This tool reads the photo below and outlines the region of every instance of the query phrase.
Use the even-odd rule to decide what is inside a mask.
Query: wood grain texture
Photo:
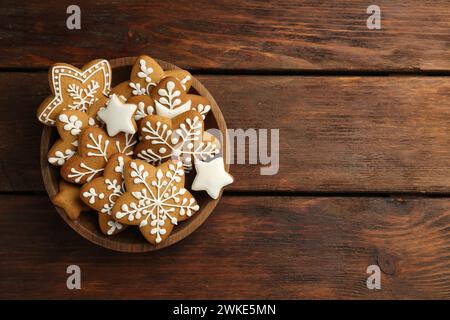
[[[445,0],[421,1],[379,0],[375,3],[382,9],[382,30],[369,30],[366,26],[367,15],[366,10],[371,3],[363,0],[329,1],[300,0],[266,1],[213,1],[209,0],[193,1],[163,1],[156,3],[145,1],[77,1],[82,13],[81,30],[67,30],[66,25],[66,8],[73,2],[67,1],[18,1],[7,0],[0,3],[0,47],[0,67],[22,68],[27,67],[48,67],[51,63],[63,61],[80,65],[94,58],[114,58],[145,53],[171,62],[183,68],[233,70],[366,70],[373,71],[450,70],[450,3]]]
[[[260,176],[261,165],[232,165],[231,171],[237,180],[228,190],[241,191],[334,192],[419,192],[450,193],[450,79],[446,77],[345,77],[281,76],[203,76],[198,77],[216,99],[223,113],[229,128],[280,129],[280,169],[276,176]],[[39,168],[39,143],[42,127],[35,118],[35,109],[49,92],[45,73],[2,73],[0,77],[0,103],[3,107],[0,119],[0,191],[43,191]]]
[[[91,244],[69,229],[57,215],[46,195],[24,196],[2,195],[0,199],[0,230],[14,230],[8,237],[8,244],[0,247],[0,298],[180,298],[227,299],[279,298],[290,299],[313,298],[400,298],[450,298],[450,258],[447,251],[450,246],[450,205],[447,199],[343,198],[245,197],[225,196],[211,217],[192,235],[175,245],[160,251],[143,254],[126,254],[113,252]],[[66,290],[66,267],[71,264],[80,265],[82,272],[82,291]],[[366,288],[366,267],[377,263],[382,269],[382,289],[373,291]]]

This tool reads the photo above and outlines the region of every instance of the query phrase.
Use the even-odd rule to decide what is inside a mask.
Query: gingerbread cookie
[[[156,87],[150,92],[150,94],[154,101],[156,112],[156,114],[171,119],[181,114],[190,110],[196,110],[201,114],[203,119],[204,119],[211,108],[207,99],[199,95],[189,94],[184,92],[180,81],[173,77],[166,77],[160,81]]]
[[[81,187],[80,194],[81,200],[89,207],[97,211],[99,215],[99,225],[102,232],[107,235],[114,235],[124,230],[125,226],[114,220],[111,215],[111,211],[117,199],[125,192],[123,174],[124,165],[132,159],[125,155],[116,152],[109,160],[104,170],[102,177],[98,177],[87,183]]]
[[[64,110],[77,110],[87,112],[92,105],[100,98],[109,94],[111,82],[111,69],[108,60],[95,60],[84,66],[81,70],[69,64],[60,63],[53,65],[49,72],[49,79],[52,95],[43,102],[38,109],[37,114],[39,121],[47,125],[56,125],[55,121],[60,112]]]
[[[131,134],[137,133],[136,132],[137,125],[134,119],[134,114],[137,108],[136,104],[124,103],[116,94],[112,94],[110,98],[107,102],[105,107],[101,108],[98,112],[98,118],[106,124],[107,131],[109,136],[116,136],[120,132]]]
[[[223,157],[218,157],[208,162],[206,162],[199,160],[195,161],[196,176],[191,186],[192,190],[199,191],[206,191],[210,197],[214,199],[218,199],[223,188],[224,187],[230,184],[234,181],[233,177],[225,170],[224,161]]]
[[[79,137],[78,153],[71,157],[61,168],[61,177],[70,183],[83,184],[102,174],[105,166],[111,156],[116,153],[122,153],[126,155],[132,155],[134,146],[136,143],[136,135],[133,135],[121,133],[114,137],[109,137],[107,133],[102,129],[97,127],[89,127],[83,131]]]
[[[148,116],[141,120],[140,135],[140,142],[135,149],[135,156],[152,164],[157,165],[171,158],[182,160],[186,168],[191,168],[193,159],[205,160],[210,159],[220,152],[218,145],[214,142],[204,140],[202,116],[196,111],[192,110],[171,119],[155,115]]]
[[[83,130],[89,126],[88,115],[84,112],[77,110],[63,110],[58,116],[56,120],[56,126],[60,137],[53,145],[48,154],[48,160],[52,165],[62,166],[66,161],[68,159],[73,156],[76,152],[78,144],[78,136],[81,132]]]
[[[137,96],[140,95],[149,95],[152,88],[156,86],[162,78],[170,76],[179,80],[184,91],[186,92],[190,89],[192,77],[188,71],[180,69],[167,71],[164,71],[161,67],[155,60],[148,56],[143,55],[137,58],[131,72],[129,86],[133,95]]]
[[[81,200],[79,196],[80,190],[79,186],[69,183],[63,180],[59,181],[59,191],[52,199],[53,204],[65,210],[70,219],[74,220],[78,219],[81,212],[87,210],[87,208]]]
[[[195,199],[184,187],[184,173],[182,161],[175,161],[171,160],[155,167],[140,160],[131,160],[125,165],[124,174],[125,187],[126,191],[123,195],[118,198],[112,210],[113,217],[120,223],[128,225],[137,225],[144,236],[151,244],[158,244],[165,240],[170,234],[174,226],[179,222],[187,219],[200,209]]]

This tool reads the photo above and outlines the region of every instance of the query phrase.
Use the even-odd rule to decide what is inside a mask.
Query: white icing
[[[197,174],[192,185],[192,190],[198,191],[205,190],[211,198],[216,199],[219,197],[221,189],[225,186],[231,184],[233,181],[233,177],[225,171],[224,165],[224,161],[222,157],[218,157],[210,162],[196,161],[195,166]]]
[[[143,95],[147,94],[146,88],[142,88],[140,84],[138,83],[136,83],[130,82],[129,85],[133,90],[132,89],[132,94],[135,95]]]
[[[125,134],[125,140],[123,148],[118,140],[117,142],[116,140],[116,150],[120,153],[122,153],[129,156],[133,155],[133,147],[137,142],[137,141],[134,134]]]
[[[97,198],[100,199],[104,199],[105,196],[104,193],[97,193],[95,189],[92,187],[87,191],[83,192],[83,197],[88,198],[88,202],[91,204],[94,204]]]
[[[175,90],[175,83],[172,81],[168,81],[166,84],[166,88],[160,88],[158,91],[158,95],[160,96],[158,100],[154,99],[157,114],[164,117],[171,119],[191,109],[191,99],[181,105],[181,99],[179,98],[181,95],[181,90]]]
[[[85,146],[89,149],[94,151],[89,151],[87,152],[87,156],[99,157],[103,157],[106,161],[108,161],[108,157],[107,152],[110,141],[107,139],[105,139],[103,147],[102,145],[103,135],[101,134],[98,135],[98,139],[96,139],[94,135],[91,133],[89,133],[89,137],[92,143],[93,144],[89,143]]]
[[[70,96],[73,100],[73,104],[69,104],[67,108],[74,110],[78,110],[86,112],[93,103],[99,99],[96,96],[97,91],[100,87],[97,81],[91,80],[91,82],[86,88],[82,88],[75,84],[69,84],[67,90]]]
[[[69,179],[70,178],[74,178],[76,183],[80,182],[83,177],[87,176],[87,177],[86,181],[89,182],[93,179],[95,175],[103,171],[105,169],[103,168],[96,169],[88,166],[83,162],[82,163],[81,161],[80,166],[81,169],[79,170],[75,168],[71,168],[70,171],[72,173],[68,174]],[[83,171],[81,170],[84,169]]]
[[[117,230],[121,230],[123,227],[123,225],[118,222],[113,220],[109,220],[107,223],[107,224],[109,227],[108,231],[107,229],[107,234],[110,235],[111,235]]]
[[[137,121],[149,115],[151,115],[154,113],[154,109],[153,106],[149,105],[150,106],[145,107],[145,103],[141,101],[141,102],[138,103],[136,112],[135,116],[135,120]]]
[[[140,65],[140,71],[138,71],[137,76],[140,78],[145,79],[145,81],[147,84],[146,89],[145,87],[145,92],[148,94],[152,86],[156,86],[156,83],[152,80],[151,75],[153,72],[154,71],[153,68],[149,67],[147,67],[146,62],[144,59],[140,59],[139,63]]]
[[[70,149],[66,149],[64,152],[57,150],[59,151],[56,151],[53,157],[49,157],[48,159],[49,163],[56,165],[61,166],[70,158],[75,154],[75,151]]]
[[[61,113],[58,118],[60,122],[64,123],[63,129],[71,133],[71,135],[76,136],[81,132],[82,122],[76,115],[71,115],[69,118],[65,113]]]
[[[211,106],[209,105],[198,104],[197,107],[193,108],[195,110],[199,112],[202,116],[203,120],[204,120],[207,114],[211,109]]]
[[[132,134],[136,133],[136,129],[133,123],[133,115],[137,108],[136,104],[129,104],[122,102],[120,98],[117,95],[113,94],[107,104],[106,108],[103,108],[98,111],[98,115],[99,119],[103,121],[106,125],[107,131],[109,136],[114,136],[121,132]]]
[[[186,88],[186,84],[190,79],[191,81],[191,77],[192,76],[189,75],[185,76],[181,81],[180,79],[180,83],[184,90],[186,90],[187,86]]]

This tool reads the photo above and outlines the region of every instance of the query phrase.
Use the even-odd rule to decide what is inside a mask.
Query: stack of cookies
[[[68,64],[57,63],[49,70],[49,81],[52,93],[40,106],[37,113],[39,121],[48,126],[56,126],[59,136],[49,151],[48,158],[49,163],[60,168],[59,192],[52,199],[54,204],[64,209],[70,219],[78,219],[81,211],[93,210],[98,213],[99,229],[109,237],[119,233],[129,226],[136,226],[150,244],[159,244],[167,238],[177,224],[191,217],[200,210],[198,203],[189,190],[206,191],[210,197],[217,199],[223,187],[233,182],[233,178],[226,172],[219,139],[205,131],[204,122],[211,108],[208,98],[190,92],[192,76],[185,70],[163,70],[155,60],[148,56],[139,56],[133,66],[129,80],[111,88],[112,71],[108,60],[95,60],[84,66],[81,70]],[[185,185],[185,175],[191,171],[196,174],[191,186]]]

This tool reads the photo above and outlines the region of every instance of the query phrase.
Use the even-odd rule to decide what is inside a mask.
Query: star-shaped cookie
[[[224,161],[222,157],[218,157],[213,160],[209,162],[197,161],[195,163],[195,167],[197,173],[192,185],[192,190],[199,191],[203,190],[207,192],[210,197],[217,200],[223,187],[230,184],[234,181],[233,177],[226,171],[224,165]]]
[[[49,72],[49,83],[53,94],[43,102],[38,109],[37,114],[39,121],[47,125],[55,125],[55,119],[62,110],[79,110],[85,112],[100,98],[108,95],[111,87],[111,69],[108,60],[94,60],[80,69],[68,64],[60,63],[53,65]]]
[[[107,131],[109,136],[114,136],[121,132],[132,134],[136,133],[136,123],[134,119],[134,114],[137,108],[136,104],[130,104],[122,102],[120,98],[115,94],[113,94],[107,103],[106,108],[101,108],[98,112],[98,118],[103,121],[106,125]]]
[[[59,185],[59,191],[52,199],[53,204],[63,209],[71,220],[77,220],[81,212],[87,210],[87,208],[81,200],[79,195],[80,193],[80,187],[76,185],[67,182],[63,180],[60,180]]]
[[[184,173],[182,161],[168,161],[157,167],[155,167],[140,160],[131,160],[125,166],[124,173],[125,187],[126,191],[116,202],[112,210],[113,217],[119,222],[123,224],[139,226],[140,231],[149,242],[153,244],[158,244],[165,240],[170,234],[173,228],[179,222],[189,218],[200,209],[195,199],[184,187]]]

